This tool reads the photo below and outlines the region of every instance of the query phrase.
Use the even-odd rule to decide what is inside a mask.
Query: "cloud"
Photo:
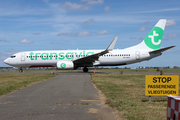
[[[103,30],[103,31],[96,32],[96,34],[109,34],[107,30]]]
[[[104,9],[105,12],[109,12],[110,11],[110,7],[108,6],[107,5]]]
[[[80,10],[78,9],[89,10],[90,9],[89,6],[85,5],[78,4],[69,2],[65,2],[64,4],[60,4],[60,7],[70,10]]]
[[[73,34],[71,32],[63,33],[63,32],[56,35],[58,36],[69,36]]]
[[[175,52],[174,50],[174,53],[179,54],[180,52],[180,50],[176,50]]]
[[[94,0],[81,0],[81,1],[85,1],[86,2],[87,1],[87,4],[91,5],[95,5],[104,3],[104,0],[96,0],[98,1]]]
[[[141,32],[147,30],[143,27],[138,30],[139,31]]]
[[[163,38],[163,40],[168,40],[168,38]]]
[[[144,40],[144,37],[141,37],[137,40]]]
[[[159,10],[145,11],[133,12],[130,13],[156,13],[161,12],[174,11],[179,11],[180,9],[180,8],[171,8],[167,9],[163,9]]]
[[[179,54],[180,52],[180,50],[176,50],[176,48],[173,48],[168,50],[165,52],[170,53]]]
[[[176,20],[172,19],[173,20],[167,20],[166,25],[166,27],[168,27],[172,26],[176,24]]]
[[[49,44],[59,44],[59,42],[57,43],[52,42]]]
[[[171,34],[166,37],[171,38],[176,38],[180,36],[176,34],[175,34]]]
[[[80,0],[88,3],[84,5],[75,3],[67,2],[63,3],[65,4],[60,4],[59,6],[66,9],[71,10],[89,10],[90,9],[90,5],[96,5],[104,3],[104,0]]]
[[[18,43],[23,44],[33,44],[35,42],[33,41],[29,41],[26,39],[24,39]]]
[[[131,37],[128,39],[138,39],[135,37]]]
[[[0,38],[0,42],[10,42],[6,40],[1,40]]]
[[[65,32],[66,33],[75,29],[78,29],[79,27],[79,25],[75,24],[69,24],[63,23],[65,24],[57,24],[53,25],[53,28],[60,32],[60,33],[64,33]]]
[[[37,36],[41,34],[42,33],[38,32],[36,33],[31,34],[33,35],[37,35]]]
[[[86,21],[80,26],[85,26],[90,24],[95,21],[93,20],[95,19],[90,19]]]
[[[63,9],[61,9],[57,6],[59,6],[59,4],[52,4],[46,3],[49,5],[45,8],[39,6],[39,7],[32,6],[34,7],[27,6],[29,7],[23,6],[18,5],[18,6],[13,4],[3,5],[1,3],[0,12],[1,10],[0,15],[1,16],[9,16],[17,18],[18,17],[24,15],[24,17],[29,16],[33,15],[32,16],[34,17],[35,15],[39,16],[43,15],[42,18],[45,15],[51,14],[55,12],[58,12],[59,14],[67,12]]]
[[[92,35],[88,32],[79,32],[74,35],[76,36],[88,36]]]
[[[149,21],[145,22],[142,24],[146,25],[150,23]]]

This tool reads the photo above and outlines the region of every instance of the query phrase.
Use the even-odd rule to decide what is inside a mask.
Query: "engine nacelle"
[[[72,70],[74,69],[74,63],[71,61],[58,61],[57,64],[57,68],[60,69],[64,69],[69,70],[67,69]]]

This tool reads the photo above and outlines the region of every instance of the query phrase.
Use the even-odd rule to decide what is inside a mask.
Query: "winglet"
[[[112,51],[113,50],[118,37],[115,37],[113,41],[111,43],[106,50],[108,51]]]

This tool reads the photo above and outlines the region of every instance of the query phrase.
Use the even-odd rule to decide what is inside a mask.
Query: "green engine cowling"
[[[58,61],[57,64],[57,68],[59,69],[72,70],[74,69],[74,63],[71,61]]]

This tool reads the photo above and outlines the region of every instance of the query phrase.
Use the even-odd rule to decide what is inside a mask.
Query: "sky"
[[[162,41],[161,48],[176,45],[176,47],[165,52],[160,56],[151,60],[120,67],[129,67],[134,68],[140,66],[167,67],[180,66],[180,0],[152,0],[148,1],[142,0],[137,1],[133,0],[64,0],[0,0],[0,67],[8,67],[3,61],[14,53],[25,51],[44,50],[55,50],[82,49],[80,50],[89,49],[106,49],[114,38],[114,37],[119,36],[114,49],[123,49],[140,43],[146,36],[158,21],[160,19],[167,19],[166,27]]]

